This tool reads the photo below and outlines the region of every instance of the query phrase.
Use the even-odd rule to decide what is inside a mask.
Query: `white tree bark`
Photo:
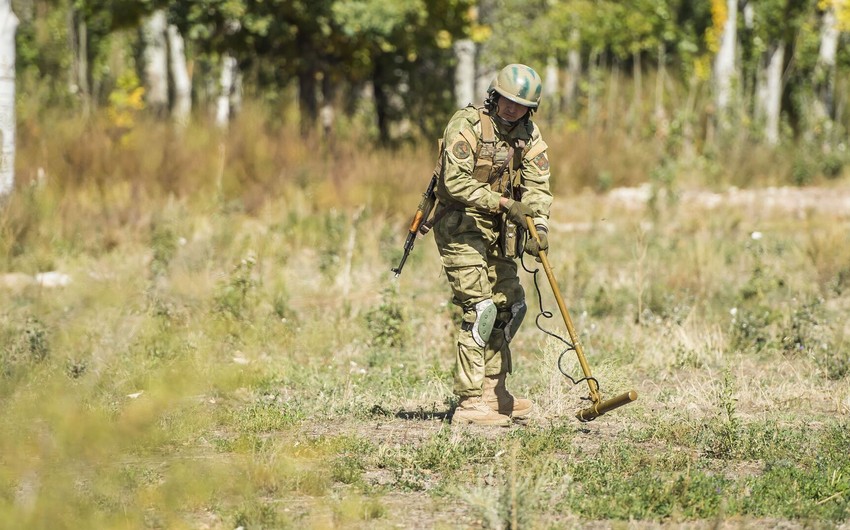
[[[782,89],[782,78],[784,63],[785,45],[784,41],[779,41],[766,52],[760,70],[757,81],[757,118],[763,120],[765,140],[773,146],[779,143],[779,129]]]
[[[16,55],[15,40],[15,34],[19,22],[11,8],[11,0],[0,0],[0,198],[10,194],[14,186],[15,137],[15,59]]]
[[[567,55],[567,73],[564,80],[564,87],[563,102],[565,107],[571,116],[575,116],[577,104],[578,89],[582,66],[579,45],[580,34],[578,29],[574,28],[571,32],[570,40],[571,46]]]
[[[457,65],[455,71],[455,89],[454,89],[456,104],[458,108],[462,108],[471,103],[475,102],[475,67],[476,45],[471,39],[463,39],[456,42],[453,47],[455,55],[457,59]]]
[[[559,86],[559,66],[556,57],[548,57],[543,80],[543,96],[545,99],[545,104],[551,112],[557,111],[559,106],[558,100]]]
[[[550,56],[547,60],[543,78],[543,95],[550,98],[557,96],[559,89],[559,66],[556,58]]]
[[[819,64],[829,67],[833,67],[836,63],[836,59],[840,30],[839,32],[836,13],[841,7],[843,0],[832,0],[829,5],[823,17],[820,35],[821,39],[819,50],[819,56],[818,60]]]
[[[844,0],[831,0],[825,12],[821,24],[819,53],[818,57],[815,89],[817,93],[817,103],[815,107],[815,115],[822,119],[829,119],[833,116],[835,81],[836,59],[840,33],[838,26],[837,12],[842,8]]]
[[[146,95],[148,106],[157,112],[163,112],[168,106],[168,52],[166,42],[166,32],[167,24],[165,11],[161,9],[156,11],[144,21],[143,29]]]
[[[222,64],[220,82],[220,89],[217,101],[215,124],[220,128],[226,128],[230,119],[231,111],[231,98],[234,88],[237,66],[236,58],[226,53],[222,58]]]
[[[175,25],[168,25],[168,39],[170,54],[170,62],[172,78],[174,83],[174,104],[172,108],[172,117],[179,127],[185,127],[188,123],[192,105],[191,94],[191,80],[186,61],[184,39]]]
[[[738,0],[727,0],[727,18],[724,25],[719,49],[714,62],[715,99],[718,113],[722,116],[729,107],[732,82],[735,72],[735,63],[737,32],[737,6]]]

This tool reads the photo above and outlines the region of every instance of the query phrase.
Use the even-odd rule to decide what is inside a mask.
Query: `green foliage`
[[[215,311],[239,319],[247,317],[252,307],[250,298],[256,286],[256,282],[253,276],[253,271],[256,264],[256,259],[250,255],[241,260],[232,270],[229,277],[220,283],[215,301]]]
[[[405,314],[397,290],[391,287],[383,289],[381,303],[366,314],[365,319],[372,337],[371,344],[381,354],[404,347],[408,339],[410,331],[406,324]]]
[[[151,264],[151,272],[154,277],[158,277],[167,273],[169,264],[176,254],[178,247],[178,237],[172,228],[168,223],[160,221],[154,221],[151,227],[151,246],[153,253]]]
[[[705,426],[705,453],[712,457],[730,460],[739,455],[742,447],[742,425],[737,413],[735,390],[730,372],[725,370],[722,381],[718,383],[715,395],[716,405],[719,409],[711,422]]]
[[[9,376],[20,370],[32,369],[37,364],[47,359],[50,353],[50,348],[48,332],[41,320],[35,317],[28,317],[22,322],[7,322],[0,326],[0,367],[4,376]]]
[[[759,351],[768,346],[778,347],[773,341],[778,340],[776,326],[781,321],[782,313],[774,306],[775,294],[785,287],[785,281],[780,272],[767,265],[766,257],[769,251],[759,240],[751,240],[746,246],[752,258],[752,273],[740,290],[739,297],[732,311],[730,346],[737,351]]]
[[[843,349],[843,343],[822,348],[823,350],[815,352],[815,359],[816,363],[823,372],[827,379],[832,380],[840,380],[850,376],[850,358]]]
[[[7,270],[39,271],[33,264],[52,264],[74,278],[65,288],[0,286],[3,421],[0,425],[0,520],[10,527],[237,527],[510,526],[553,529],[595,520],[600,526],[732,524],[838,526],[848,519],[847,362],[844,353],[846,230],[831,211],[811,209],[803,220],[782,210],[753,210],[735,205],[694,207],[681,180],[682,199],[661,209],[655,225],[650,211],[590,194],[556,198],[564,204],[553,212],[552,259],[593,369],[607,396],[635,385],[640,400],[584,425],[573,418],[585,395],[539,357],[542,337],[530,319],[512,344],[516,362],[509,388],[534,399],[540,414],[526,425],[494,430],[449,424],[456,307],[448,303],[434,246],[417,246],[414,274],[389,282],[390,247],[399,243],[421,184],[410,168],[431,165],[433,150],[359,151],[360,144],[338,144],[341,161],[269,139],[281,132],[252,123],[257,151],[233,149],[233,142],[195,127],[167,154],[190,162],[163,176],[147,160],[163,150],[163,128],[141,119],[128,146],[111,143],[95,117],[86,127],[50,120],[51,135],[28,135],[25,160],[46,156],[47,177],[18,189],[3,214],[1,240]],[[235,180],[226,205],[214,198],[208,152],[216,153],[223,141],[226,167],[278,168],[264,181],[267,207],[248,208],[251,182]],[[341,301],[336,280],[345,250],[355,234],[350,289]],[[347,228],[352,211],[367,206],[355,233]],[[750,328],[736,331],[729,326],[731,308]],[[158,178],[173,178],[171,192],[149,183]],[[633,317],[639,297],[647,310],[638,324]],[[337,184],[324,176],[350,169]],[[377,209],[375,196],[395,199]],[[554,306],[544,284],[545,306]]]
[[[807,303],[795,300],[795,306],[790,317],[790,324],[785,326],[785,334],[781,339],[784,352],[788,355],[806,353],[817,355],[818,351],[828,350],[828,339],[824,334],[826,328],[824,320],[825,314],[822,305],[824,300],[819,297]]]

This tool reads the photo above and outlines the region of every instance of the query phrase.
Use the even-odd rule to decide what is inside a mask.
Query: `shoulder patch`
[[[460,137],[453,145],[451,151],[455,158],[462,160],[468,158],[471,154],[471,148],[468,142],[464,139]]]
[[[547,171],[549,168],[549,163],[548,158],[545,152],[538,155],[532,160],[539,170],[543,171]]]

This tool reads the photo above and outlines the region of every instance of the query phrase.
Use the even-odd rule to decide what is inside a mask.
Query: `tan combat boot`
[[[465,424],[471,424],[493,426],[507,426],[511,425],[511,419],[507,416],[495,412],[485,404],[480,396],[473,397],[462,397],[455,411],[452,419],[452,423]]]
[[[506,388],[506,372],[495,376],[487,376],[484,381],[482,399],[490,409],[499,413],[510,417],[514,419],[524,419],[528,417],[533,407],[533,402],[527,399],[514,397]]]

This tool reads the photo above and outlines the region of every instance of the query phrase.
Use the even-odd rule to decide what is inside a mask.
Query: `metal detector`
[[[545,251],[539,250],[539,257],[550,284],[571,340],[571,345],[575,351],[585,379],[588,383],[591,401],[593,405],[577,412],[576,417],[583,422],[590,421],[612,410],[637,400],[637,392],[632,390],[607,400],[603,401],[597,381],[592,375],[577,334],[562,297],[556,280]],[[531,216],[527,216],[526,221],[530,236],[539,241],[539,236]]]

